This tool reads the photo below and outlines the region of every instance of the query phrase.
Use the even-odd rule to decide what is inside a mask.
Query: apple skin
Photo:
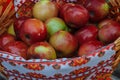
[[[84,4],[85,8],[89,11],[90,17],[90,21],[95,22],[101,21],[103,19],[108,15],[109,11],[109,6],[105,0],[86,0],[86,3]]]
[[[28,59],[27,56],[27,51],[28,47],[24,42],[20,41],[14,41],[12,42],[7,43],[9,44],[4,45],[4,49],[2,50],[12,53],[10,54],[15,54],[22,57],[27,60]]]
[[[14,30],[14,26],[12,22],[11,26],[10,24],[7,30],[7,33],[12,35],[16,37],[15,31]]]
[[[28,49],[27,54],[30,60],[31,59],[45,59],[52,60],[57,58],[55,49],[47,42],[38,42],[36,43],[31,45]]]
[[[21,40],[23,40],[26,44],[30,45],[36,42],[43,41],[46,39],[47,35],[47,30],[45,24],[41,21],[37,19],[33,18],[29,19],[27,19],[22,26],[20,32],[20,36]]]
[[[68,31],[69,30],[67,26],[64,21],[60,18],[56,17],[52,17],[54,18],[51,18],[47,20],[46,20],[45,24],[47,28],[48,35],[51,36],[58,31],[63,30]]]
[[[21,16],[23,17],[16,18],[13,24],[14,29],[15,33],[16,36],[19,41],[20,39],[20,31],[23,24],[25,20],[29,19],[29,17],[25,16]]]
[[[33,7],[32,11],[33,15],[33,17],[39,19],[43,21],[45,21],[50,18],[58,16],[58,10],[59,12],[57,5],[49,0],[41,0],[37,2],[36,2],[34,6]]]
[[[89,18],[89,14],[86,8],[85,9],[82,5],[71,3],[66,3],[61,9],[60,13],[62,17],[68,26],[69,25],[71,27],[76,28],[80,28],[86,24],[88,22]]]
[[[91,40],[96,40],[98,36],[98,29],[96,25],[92,24],[88,24],[86,25],[82,28],[75,32],[75,36],[78,40],[79,44],[80,45],[87,42]]]
[[[101,42],[97,40],[93,40],[89,41],[81,45],[78,50],[78,56],[85,56],[89,55],[94,51],[104,46],[105,45]]]
[[[57,54],[58,58],[63,57],[70,57],[74,55],[76,53],[74,53],[76,50],[78,46],[78,44],[77,40],[73,35],[66,31],[59,31],[57,32],[50,37],[49,42],[55,49],[58,53]]]
[[[101,27],[98,32],[98,36],[99,40],[106,44],[108,44],[115,41],[120,35],[120,23],[117,22],[113,20],[105,20],[101,22],[100,21],[99,26],[101,26]],[[106,23],[106,24],[105,25],[105,23]]]
[[[0,49],[3,49],[3,45],[4,46],[10,42],[12,42],[16,40],[15,36],[14,36],[10,34],[6,33],[0,36]]]

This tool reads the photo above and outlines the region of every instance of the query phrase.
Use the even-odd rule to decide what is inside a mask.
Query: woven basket
[[[14,54],[8,54],[8,52],[2,51],[0,51],[0,72],[4,75],[10,80],[108,80],[112,79],[110,78],[112,73],[116,68],[120,61],[120,38],[114,41],[114,42],[103,47],[99,49],[92,53],[92,55],[84,57],[68,58],[64,58],[52,60],[40,59],[36,59],[26,60],[19,56]],[[10,16],[10,19],[14,20],[14,16],[15,12],[13,10],[13,14],[11,18]],[[6,31],[7,26],[4,28]],[[18,1],[20,0],[16,0],[14,1]]]

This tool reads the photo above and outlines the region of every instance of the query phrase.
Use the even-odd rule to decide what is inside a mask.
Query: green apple
[[[57,17],[55,17],[48,19],[45,23],[45,24],[47,28],[48,35],[51,36],[55,33],[61,30],[68,31],[69,31],[69,29],[65,23],[62,19]]]
[[[7,33],[12,34],[10,35],[16,36],[15,33],[13,23],[8,27]]]

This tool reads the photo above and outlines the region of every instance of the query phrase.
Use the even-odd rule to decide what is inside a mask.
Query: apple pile
[[[33,16],[21,16],[16,18],[12,26],[9,27],[8,31],[4,34],[0,36],[0,49],[6,51],[11,53],[9,54],[16,54],[22,57],[27,60],[30,59],[47,59],[51,60],[59,58],[64,58],[64,57],[68,58],[71,57],[84,56],[91,55],[93,51],[94,51],[102,47],[111,43],[117,39],[120,35],[120,23],[111,19],[107,17],[109,10],[110,7],[105,0],[86,0],[85,4],[84,5],[76,2],[77,3],[66,3],[68,2],[58,3],[47,0],[41,0],[37,2],[36,2],[32,8],[32,12],[31,15]]]

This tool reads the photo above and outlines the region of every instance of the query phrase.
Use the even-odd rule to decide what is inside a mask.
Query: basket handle
[[[120,37],[118,38],[116,38],[118,39],[114,41],[116,53],[115,58],[115,60],[113,64],[113,69],[115,69],[118,65],[120,62]]]

